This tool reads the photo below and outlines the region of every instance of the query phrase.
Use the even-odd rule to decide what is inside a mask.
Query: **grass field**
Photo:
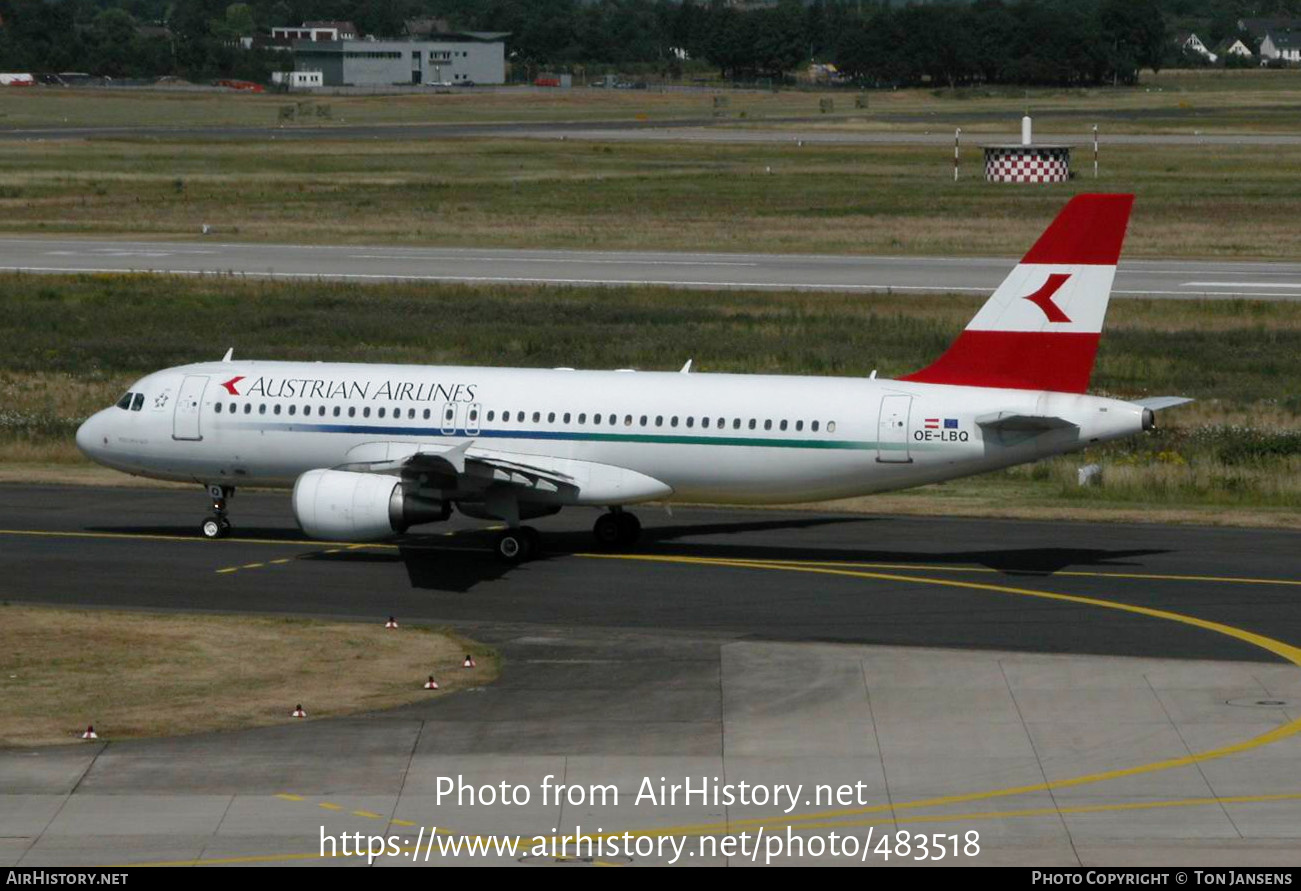
[[[922,129],[932,120],[964,116],[971,131],[992,128],[1010,131],[1028,107],[1049,131],[1082,130],[1098,122],[1106,132],[1294,132],[1301,103],[1301,69],[1260,71],[1185,71],[1145,72],[1136,87],[1078,89],[977,87],[956,90],[923,88],[865,91],[867,108],[855,108],[856,90],[767,90],[715,88],[680,90],[596,90],[579,87],[568,90],[521,88],[433,91],[385,95],[272,94],[44,88],[0,91],[0,127],[21,128],[64,126],[278,126],[280,107],[300,101],[329,105],[329,118],[311,117],[312,124],[456,123],[685,119],[694,118],[749,123],[795,117],[838,120],[904,129]],[[820,102],[829,98],[835,105],[830,115],[822,112]],[[725,106],[715,106],[715,96],[727,97]]]
[[[7,309],[0,320],[0,474],[9,481],[64,466],[75,478],[83,464],[71,441],[79,419],[114,401],[135,377],[161,367],[215,357],[230,344],[239,355],[283,359],[605,368],[677,369],[689,357],[701,371],[721,371],[893,376],[920,367],[940,353],[978,307],[981,297],[750,292],[685,292],[659,288],[479,288],[450,285],[363,286],[350,284],[122,276],[38,277],[0,276]],[[1078,455],[863,503],[860,507],[978,513],[1095,511],[1223,522],[1301,524],[1301,303],[1253,301],[1126,301],[1113,302],[1094,380],[1094,391],[1124,397],[1163,394],[1193,395],[1199,402],[1164,414],[1160,431]],[[1075,469],[1092,460],[1106,467],[1103,487],[1076,487]]]
[[[494,653],[449,634],[422,628],[384,629],[382,615],[369,625],[281,618],[203,616],[61,609],[0,604],[0,746],[70,743],[91,723],[101,737],[110,740],[182,734],[286,723],[295,705],[302,704],[310,719],[374,710],[422,700],[495,679],[499,667]],[[464,671],[459,664],[466,652],[474,653],[479,667]],[[440,683],[441,692],[424,691],[421,684],[432,673]]]
[[[1042,189],[984,184],[972,150],[961,182],[952,183],[950,150],[924,146],[721,145],[488,140],[326,141],[263,143],[99,139],[50,143],[0,142],[0,233],[195,238],[206,224],[222,239],[295,242],[900,254],[1012,254],[1028,246],[1071,194],[1085,190],[1132,191],[1138,195],[1125,256],[1294,259],[1301,255],[1301,147],[1122,147],[1107,151],[1100,176]]]

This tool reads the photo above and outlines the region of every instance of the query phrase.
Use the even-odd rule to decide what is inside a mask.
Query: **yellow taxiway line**
[[[316,549],[327,548],[337,549],[414,550],[444,550],[438,546],[414,544],[332,542],[302,539],[225,538],[214,541],[191,535],[43,530],[0,529],[0,535],[111,540],[141,540],[213,545],[237,544],[270,545]],[[718,565],[766,566],[772,568],[801,567],[844,569],[891,570],[1006,575],[1015,573],[986,566],[832,561],[804,561],[769,559],[701,558],[688,556],[590,553],[579,552],[572,555],[577,557],[634,560],[638,559],[705,563],[714,562]],[[1257,577],[1111,572],[1075,570],[1055,570],[1034,574],[1050,577],[1093,578],[1127,580],[1218,583],[1301,587],[1301,580]],[[440,533],[439,537],[452,537],[462,534],[462,530]],[[232,572],[242,567],[229,567],[215,570],[219,573]],[[503,527],[494,526],[470,531],[493,531]],[[268,562],[288,563],[290,558]],[[1027,574],[1016,570],[1015,574]]]
[[[1173,622],[1229,637],[1267,651],[1301,668],[1301,648],[1244,629],[1175,612],[1097,598],[974,581],[874,571],[881,569],[998,573],[989,567],[942,567],[908,564],[838,563],[814,561],[753,560],[664,555],[580,553],[575,557],[802,573],[938,586],[996,593],[1102,608]],[[742,826],[789,825],[799,829],[856,825],[872,822],[899,822],[898,811],[930,808],[1068,788],[1188,766],[1256,749],[1301,732],[1301,719],[1295,719],[1247,740],[1183,756],[1070,778],[985,791],[934,797],[912,801],[812,813],[653,829],[635,835],[700,835],[729,833]],[[909,815],[908,822],[945,822],[968,819],[1002,819],[1018,816],[1052,815],[1301,799],[1301,792],[1276,795],[1191,799],[1176,801],[1044,808],[962,815]],[[1108,578],[1151,581],[1171,581],[1300,586],[1301,581],[1282,579],[1072,571],[1062,571],[1045,576]],[[54,532],[35,530],[0,530],[0,535],[40,535],[58,537],[136,539],[194,542],[203,541],[193,537],[124,533]],[[314,858],[318,854],[293,854],[178,862],[169,865],[265,862]],[[231,542],[337,548],[339,543],[251,539],[227,539]],[[897,816],[848,821],[889,811]],[[364,545],[397,550],[398,545]]]
[[[583,557],[792,572],[903,582],[999,593],[1098,607],[1170,621],[1225,635],[1265,650],[1301,668],[1301,648],[1247,630],[1178,613],[1095,598],[979,582],[796,564],[710,558],[625,555],[582,554]],[[1135,766],[1059,780],[985,791],[934,797],[920,800],[773,818],[756,818],[713,824],[655,830],[654,834],[705,834],[728,831],[731,827],[774,824],[783,825],[908,809],[929,808],[1068,788],[1187,766],[1256,749],[1301,732],[1301,719],[1296,719],[1250,739],[1200,752]]]

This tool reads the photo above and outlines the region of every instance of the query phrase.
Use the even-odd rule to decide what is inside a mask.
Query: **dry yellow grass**
[[[0,144],[0,230],[22,234],[197,238],[206,224],[223,239],[331,244],[399,244],[901,254],[1002,254],[1033,241],[1067,195],[1081,187],[1134,192],[1139,195],[1125,256],[1261,257],[1286,259],[1301,254],[1301,230],[1291,224],[1297,205],[1289,189],[1301,167],[1301,149],[1285,146],[1109,146],[1101,180],[1035,192],[991,188],[980,179],[978,153],[964,155],[963,179],[952,183],[949,157],[936,146],[741,145],[562,142],[461,138],[433,140],[318,140],[279,143],[256,153],[240,142],[106,140]]]
[[[121,472],[90,463],[76,451],[75,446],[67,446],[75,454],[64,461],[64,447],[50,444],[0,444],[0,484],[47,484],[185,489],[195,491],[195,484],[155,480],[127,475]],[[30,453],[30,459],[8,458],[9,453],[24,450]]]
[[[498,669],[497,657],[480,646],[434,630],[407,627],[386,631],[381,620],[366,624],[283,618],[203,616],[81,610],[0,605],[0,745],[41,745],[75,741],[89,723],[106,739],[164,736],[285,723],[300,702],[311,719],[375,710],[423,700],[494,679]],[[466,652],[474,653],[479,667],[467,670],[459,666]],[[433,673],[443,691],[425,691],[421,685]]]

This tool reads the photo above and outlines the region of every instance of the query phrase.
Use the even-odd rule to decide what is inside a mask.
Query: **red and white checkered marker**
[[[296,718],[305,718],[307,717],[306,713],[301,704],[298,704],[291,714],[291,717]]]
[[[424,685],[424,689],[429,690],[436,690],[440,689],[438,684],[433,676],[429,676],[428,680]]]
[[[396,629],[399,627],[395,617],[390,616],[385,624],[385,629]]]
[[[81,734],[81,738],[89,740],[98,739],[98,736],[93,727],[93,725],[88,725],[88,726],[83,734]]]
[[[1062,147],[991,147],[986,149],[985,158],[986,181],[1002,183],[1048,183],[1065,182],[1069,180],[1069,149]]]
[[[472,655],[467,654],[463,662],[463,668],[467,669],[476,667],[476,663]]]

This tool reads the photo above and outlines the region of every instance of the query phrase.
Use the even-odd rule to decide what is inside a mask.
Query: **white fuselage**
[[[746,504],[824,500],[904,488],[989,471],[1137,433],[1143,427],[1143,409],[1125,401],[1075,394],[923,384],[890,380],[789,376],[274,362],[223,362],[183,366],[150,374],[131,389],[144,397],[138,409],[109,408],[96,414],[78,433],[78,445],[98,462],[141,476],[233,486],[287,487],[308,470],[343,466],[387,449],[444,449],[468,442],[524,463],[621,468],[663,485],[620,489],[617,504],[651,499]],[[1049,430],[1008,432],[976,423],[996,413],[1061,417],[1075,426]],[[570,504],[611,504],[614,496],[596,484],[569,497]]]

